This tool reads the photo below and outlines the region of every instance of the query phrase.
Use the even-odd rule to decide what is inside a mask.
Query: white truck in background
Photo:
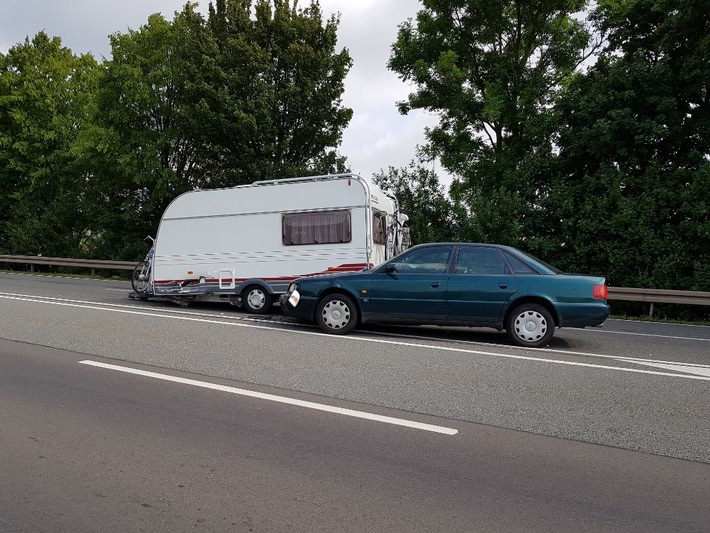
[[[337,174],[260,182],[231,188],[191,191],[178,196],[166,209],[161,219],[153,248],[147,259],[134,272],[134,298],[162,297],[184,304],[191,301],[223,301],[242,306],[250,313],[266,313],[295,278],[331,272],[357,271],[380,263],[406,249],[409,245],[408,228],[403,227],[408,217],[400,212],[395,200],[357,174]]]

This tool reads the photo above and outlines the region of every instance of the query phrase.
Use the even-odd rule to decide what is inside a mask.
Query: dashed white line
[[[296,399],[217,384],[126,367],[89,360],[82,360],[79,364],[87,365],[141,376],[166,381],[254,398],[321,411],[357,418],[426,431],[448,435],[456,435],[458,430],[451,428],[380,415],[313,402]]]

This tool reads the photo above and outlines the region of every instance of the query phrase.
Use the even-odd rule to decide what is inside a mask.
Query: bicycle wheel
[[[150,285],[150,264],[146,260],[137,265],[133,272],[132,281],[132,286],[135,292],[141,294],[145,294],[149,291]]]

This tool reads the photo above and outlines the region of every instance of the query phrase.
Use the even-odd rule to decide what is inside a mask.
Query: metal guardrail
[[[36,256],[0,255],[0,264],[4,263],[29,264],[33,273],[35,265],[59,266],[85,268],[90,269],[92,274],[97,270],[133,270],[138,263],[137,262],[104,260],[98,260],[67,258],[63,258]]]
[[[710,292],[674,290],[631,288],[608,287],[608,299],[613,299],[627,301],[635,301],[653,303],[666,303],[679,304],[702,305],[710,305]]]
[[[608,287],[608,299],[613,300],[643,302],[649,303],[649,317],[653,317],[654,303],[664,303],[690,305],[701,305],[710,306],[710,292],[658,289]]]
[[[650,316],[653,316],[653,303],[662,303],[710,306],[710,292],[656,289],[609,287],[607,299],[612,300],[645,302],[650,304]],[[74,267],[91,269],[93,275],[96,270],[133,270],[138,263],[127,261],[95,260],[34,256],[0,255],[0,264],[5,263],[30,264],[33,273],[35,265],[60,266]]]

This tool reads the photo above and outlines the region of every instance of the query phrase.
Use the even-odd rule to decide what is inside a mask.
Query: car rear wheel
[[[519,306],[514,309],[509,316],[506,330],[511,341],[518,346],[529,347],[539,347],[547,345],[550,341],[554,334],[555,325],[554,320],[550,312],[544,307],[540,305],[531,303],[526,303]]]
[[[243,307],[250,313],[259,314],[265,314],[271,309],[272,305],[271,295],[264,289],[258,286],[249,286],[242,294]]]
[[[352,331],[357,324],[358,318],[358,311],[354,302],[350,297],[343,294],[330,294],[321,299],[316,309],[316,322],[322,331],[333,334],[346,334]]]

